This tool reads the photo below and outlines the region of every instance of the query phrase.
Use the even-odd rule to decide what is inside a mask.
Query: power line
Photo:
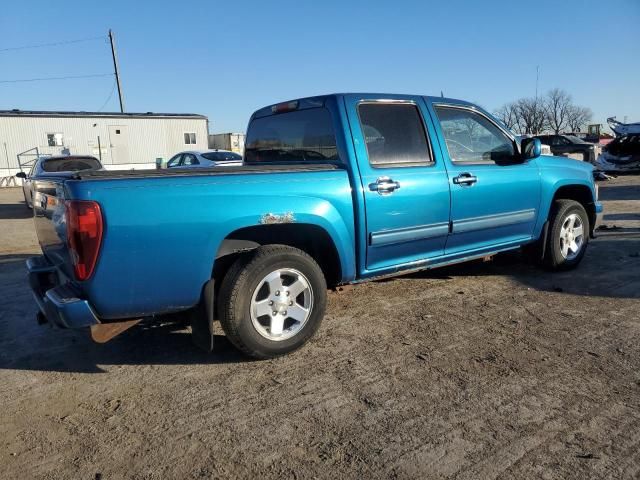
[[[97,111],[98,112],[102,111],[102,110],[107,104],[111,99],[115,90],[117,83],[117,82],[115,79],[114,82],[112,86],[112,88],[107,98],[103,104]]]
[[[20,50],[36,48],[58,46],[79,43],[83,42],[92,41],[100,39],[106,39],[106,36],[97,36],[95,37],[91,37],[73,40],[58,42],[30,45],[21,46],[5,48],[0,49],[0,53],[4,52]]]
[[[113,73],[105,73],[101,74],[79,75],[71,76],[49,77],[22,79],[4,80],[0,80],[0,83],[9,83],[32,82],[40,81],[59,80],[87,78],[104,77],[113,75]]]

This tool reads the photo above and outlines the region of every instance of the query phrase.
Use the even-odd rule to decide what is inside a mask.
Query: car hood
[[[562,168],[580,171],[581,173],[591,175],[593,171],[593,165],[583,161],[560,156],[550,156],[542,155],[537,160],[539,165],[544,168]]]

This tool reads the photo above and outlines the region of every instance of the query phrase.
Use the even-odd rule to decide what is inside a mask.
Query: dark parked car
[[[26,204],[28,208],[33,208],[33,185],[32,178],[38,176],[56,175],[62,172],[70,172],[84,170],[101,170],[102,166],[99,160],[92,156],[80,155],[67,155],[61,156],[39,157],[33,164],[29,172],[18,172],[15,177],[22,178],[23,182],[22,188]]]
[[[535,137],[539,139],[543,145],[549,145],[554,156],[555,155],[582,154],[583,156],[583,160],[592,163],[595,161],[595,154],[594,145],[579,138],[571,135],[540,135]]]

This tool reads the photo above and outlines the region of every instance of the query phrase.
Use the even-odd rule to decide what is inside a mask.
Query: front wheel
[[[574,200],[561,199],[554,203],[549,221],[549,230],[543,263],[552,270],[566,270],[577,267],[585,254],[588,243],[590,229],[589,218],[583,206]]]
[[[231,267],[223,280],[219,295],[219,315],[222,326],[229,340],[239,349],[248,355],[263,359],[283,355],[299,348],[309,340],[318,329],[325,313],[327,288],[323,272],[313,258],[298,249],[282,245],[270,245],[258,248],[241,256]]]

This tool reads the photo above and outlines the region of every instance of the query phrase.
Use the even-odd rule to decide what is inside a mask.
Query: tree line
[[[560,88],[554,88],[541,98],[522,98],[504,105],[493,113],[510,129],[521,134],[538,134],[548,131],[557,134],[567,132],[579,132],[592,118],[592,112],[589,108],[575,105],[570,94]]]

